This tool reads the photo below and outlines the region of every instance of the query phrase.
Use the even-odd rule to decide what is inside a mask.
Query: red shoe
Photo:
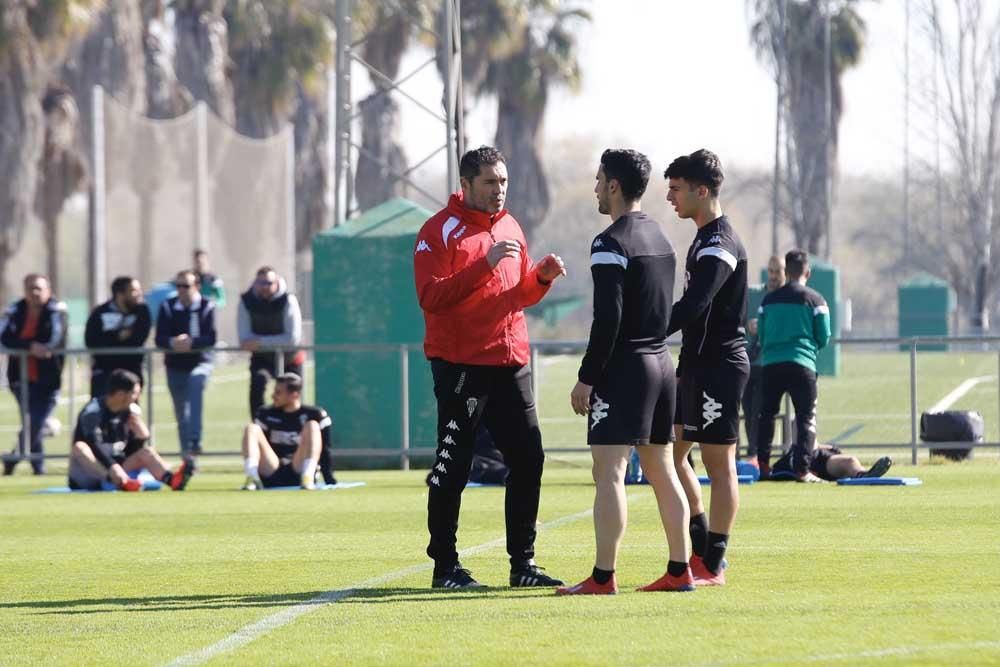
[[[173,491],[180,491],[184,489],[194,473],[194,467],[191,461],[185,459],[171,474],[169,485]]]
[[[668,572],[652,583],[637,589],[638,591],[653,592],[661,591],[670,592],[689,592],[695,590],[695,583],[690,566],[681,576],[671,576]]]
[[[556,595],[612,595],[618,592],[615,576],[613,573],[611,579],[605,584],[599,584],[594,580],[592,576],[580,583],[572,586],[565,586],[556,589]]]
[[[139,480],[130,478],[123,483],[119,486],[120,491],[131,492],[137,492],[142,490],[143,484]]]
[[[720,569],[717,574],[713,573],[706,567],[702,558],[696,555],[692,554],[689,564],[693,577],[695,586],[704,586],[725,585],[725,579],[724,569]]]

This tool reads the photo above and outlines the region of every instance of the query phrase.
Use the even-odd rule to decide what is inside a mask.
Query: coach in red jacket
[[[459,562],[456,541],[461,495],[468,480],[476,431],[482,419],[509,467],[505,506],[511,586],[557,586],[562,582],[546,575],[533,561],[536,522],[544,456],[531,384],[530,351],[523,309],[541,301],[554,280],[566,273],[562,260],[551,253],[535,265],[527,254],[524,234],[516,220],[504,208],[507,185],[505,158],[497,149],[484,146],[466,153],[460,161],[461,192],[452,195],[447,207],[428,220],[419,232],[414,249],[415,285],[426,323],[425,352],[431,364],[438,406],[438,437],[436,461],[429,477],[428,524],[431,539],[426,552],[435,562],[432,586],[446,589],[481,586]]]

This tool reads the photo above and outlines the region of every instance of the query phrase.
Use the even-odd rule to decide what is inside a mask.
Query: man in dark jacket
[[[119,276],[111,284],[112,298],[94,309],[88,318],[85,333],[85,343],[88,348],[131,347],[142,348],[151,329],[151,318],[149,310],[145,303],[140,282],[130,276]],[[91,370],[91,396],[96,397],[104,393],[108,375],[115,369],[123,369],[134,373],[143,384],[143,354],[93,355]]]
[[[182,454],[186,460],[201,453],[203,394],[213,366],[212,349],[216,342],[213,302],[199,292],[200,282],[195,271],[183,270],[178,273],[174,282],[178,294],[162,303],[157,318],[155,340],[157,347],[169,351],[164,360],[168,385],[173,401]]]
[[[299,304],[295,295],[288,292],[286,283],[276,272],[273,267],[265,266],[258,269],[253,286],[241,295],[238,311],[238,336],[242,349],[252,352],[250,368],[251,380],[249,399],[251,418],[264,403],[264,395],[268,381],[278,375],[276,354],[272,352],[262,352],[258,348],[278,345],[287,346],[300,344],[302,335],[302,319]],[[284,371],[294,373],[304,380],[303,367],[306,354],[302,351],[288,350],[283,353]]]
[[[11,355],[8,364],[8,384],[21,409],[21,414],[28,416],[27,442],[30,446],[32,468],[35,474],[44,474],[42,429],[56,404],[60,386],[64,357],[52,352],[65,347],[67,324],[67,312],[65,304],[53,298],[48,278],[38,274],[28,274],[24,280],[25,297],[9,307],[0,322],[0,343],[7,349],[27,350],[27,357]],[[18,447],[4,458],[4,475],[12,474],[17,463],[24,456],[26,441],[23,424]],[[27,382],[27,405],[22,405],[23,382]],[[22,369],[22,358],[27,360],[26,368]]]

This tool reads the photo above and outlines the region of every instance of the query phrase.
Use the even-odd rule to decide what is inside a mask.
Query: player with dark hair
[[[678,407],[675,415],[676,441],[673,458],[690,506],[691,568],[697,585],[724,585],[723,560],[739,504],[735,458],[739,427],[739,404],[750,372],[743,323],[747,300],[747,255],[735,229],[723,213],[719,196],[724,177],[719,159],[714,153],[703,149],[675,159],[663,174],[668,182],[667,199],[681,218],[694,220],[698,230],[686,258],[686,286],[682,297],[674,304],[667,333],[682,330],[683,339],[678,368]],[[701,457],[711,481],[711,515],[706,519],[699,482],[687,456],[695,442],[700,444]]]
[[[765,296],[758,311],[758,337],[761,345],[762,393],[756,450],[762,478],[766,479],[770,471],[770,459],[774,429],[774,420],[779,410],[782,396],[788,392],[795,410],[796,439],[790,453],[793,474],[798,481],[814,482],[820,479],[809,470],[816,442],[816,419],[817,389],[816,358],[831,336],[829,309],[822,295],[805,285],[811,274],[807,252],[793,249],[785,255],[786,285]]]
[[[94,309],[88,317],[85,332],[85,343],[88,348],[143,347],[151,329],[151,317],[149,309],[145,303],[140,281],[129,276],[118,276],[111,284],[112,298]],[[97,397],[104,393],[105,384],[110,373],[118,368],[134,373],[142,386],[144,354],[128,354],[93,355],[91,366],[91,397]]]
[[[124,491],[139,491],[142,484],[128,475],[145,468],[156,478],[174,490],[184,490],[193,472],[193,466],[185,460],[172,473],[154,448],[148,444],[150,433],[141,416],[141,410],[136,403],[141,389],[139,378],[128,370],[116,369],[108,374],[105,393],[99,397],[92,398],[79,414],[70,454],[69,471],[69,488],[76,490],[101,490],[105,481]]]
[[[481,586],[459,562],[456,546],[461,496],[468,480],[477,428],[483,419],[510,469],[506,484],[505,512],[511,586],[557,586],[563,582],[546,575],[533,561],[544,454],[531,383],[530,354],[524,309],[542,300],[553,281],[566,273],[561,258],[551,253],[536,264],[529,258],[523,231],[506,209],[507,171],[504,156],[494,147],[484,146],[467,152],[460,161],[461,192],[451,195],[447,206],[423,224],[413,248],[416,293],[425,318],[425,354],[430,362],[438,408],[437,454],[429,481],[428,512],[429,545],[426,552],[435,562],[432,583],[434,588],[471,588]]]
[[[302,379],[296,373],[285,373],[276,378],[272,395],[272,405],[259,408],[252,423],[244,431],[242,446],[246,478],[243,490],[258,490],[271,487],[300,486],[304,489],[315,489],[315,474],[319,463],[326,484],[336,484],[332,468],[330,444],[330,428],[333,421],[322,407],[304,405],[301,399],[303,387]]]
[[[809,460],[809,471],[821,481],[836,481],[842,479],[879,478],[885,475],[891,467],[893,462],[890,456],[884,456],[877,459],[870,468],[865,468],[856,457],[845,454],[835,446],[817,443]],[[770,478],[774,480],[791,480],[797,478],[793,465],[795,454],[791,449],[780,457],[770,470]]]
[[[633,445],[637,449],[644,475],[653,488],[669,548],[666,573],[641,591],[689,591],[694,589],[686,545],[688,505],[676,473],[671,449],[676,390],[673,364],[666,340],[672,302],[676,260],[674,249],[658,223],[640,210],[651,168],[648,158],[634,150],[606,150],[602,155],[595,188],[599,213],[611,216],[613,223],[596,237],[591,245],[591,270],[594,283],[594,314],[588,347],[571,394],[571,404],[576,414],[589,415],[588,442],[591,446],[595,484],[594,517],[597,559],[590,578],[576,585],[556,590],[561,595],[617,593],[615,573],[617,554],[628,521],[624,481],[627,464]]]

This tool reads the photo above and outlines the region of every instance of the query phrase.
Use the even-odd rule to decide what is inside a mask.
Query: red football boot
[[[610,579],[606,584],[599,584],[591,577],[578,584],[571,586],[564,586],[556,589],[556,595],[612,595],[618,592],[615,576],[613,573]]]
[[[671,576],[668,572],[655,581],[647,585],[637,589],[638,591],[653,592],[661,591],[668,592],[689,592],[695,590],[695,582],[690,566],[681,576]]]
[[[719,573],[713,573],[706,567],[702,558],[696,555],[692,554],[689,564],[693,577],[695,586],[704,586],[725,585],[725,578],[724,569],[720,568]]]

